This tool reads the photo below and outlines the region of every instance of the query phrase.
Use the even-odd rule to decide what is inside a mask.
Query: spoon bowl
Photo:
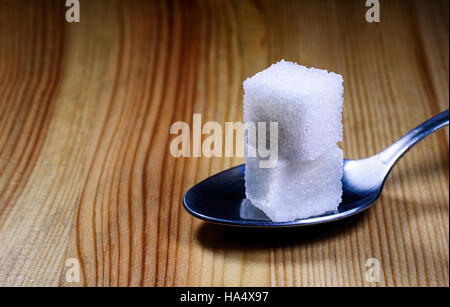
[[[244,178],[245,170],[245,165],[240,165],[224,171],[206,179],[188,190],[183,199],[184,208],[191,214],[196,217],[210,222],[229,225],[247,227],[294,227],[318,224],[339,220],[353,215],[367,209],[376,202],[382,191],[385,182],[392,168],[406,152],[426,136],[449,124],[449,111],[446,110],[425,122],[411,131],[396,142],[383,151],[369,158],[358,160],[344,160],[343,167],[342,187],[343,189],[342,200],[337,210],[317,216],[285,222],[273,222],[260,210],[251,204],[250,200],[246,199]]]

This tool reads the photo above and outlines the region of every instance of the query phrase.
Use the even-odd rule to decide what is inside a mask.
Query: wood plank
[[[342,222],[304,229],[271,231],[235,229],[205,223],[190,216],[182,208],[181,199],[186,190],[196,183],[219,171],[243,163],[242,158],[174,158],[169,153],[169,126],[178,120],[192,124],[192,113],[202,113],[202,121],[242,121],[242,81],[281,58],[337,72],[344,76],[344,150],[346,158],[362,158],[380,151],[416,125],[449,106],[448,0],[416,1],[394,0],[381,3],[381,23],[366,23],[364,1],[294,1],[247,0],[145,1],[81,1],[81,23],[66,23],[64,1],[23,1],[1,0],[0,8],[0,285],[137,286],[449,286],[449,189],[448,128],[429,137],[405,156],[392,173],[381,198],[368,212]],[[366,260],[377,257],[383,273],[379,284],[365,281]],[[65,279],[68,258],[77,258],[81,265],[81,283],[71,283]]]

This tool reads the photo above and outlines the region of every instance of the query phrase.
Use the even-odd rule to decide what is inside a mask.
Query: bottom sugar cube
[[[342,180],[343,151],[337,146],[312,161],[295,161],[279,160],[277,166],[273,168],[259,168],[259,158],[246,157],[246,167],[245,176],[246,196],[254,205],[265,213],[272,221],[279,222],[290,221],[320,215],[330,211],[336,211],[341,201],[342,191]]]

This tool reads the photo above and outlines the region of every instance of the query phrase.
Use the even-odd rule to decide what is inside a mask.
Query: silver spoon
[[[217,174],[201,182],[188,190],[184,197],[183,202],[185,209],[195,217],[211,222],[236,226],[255,227],[291,227],[311,225],[339,220],[351,216],[368,208],[379,198],[386,180],[392,168],[406,152],[426,136],[449,124],[449,109],[428,120],[414,129],[383,151],[369,158],[358,160],[344,160],[342,181],[343,187],[343,197],[337,211],[328,213],[318,216],[286,222],[274,222],[267,218],[264,213],[255,207],[245,197],[244,177],[245,165],[240,165]]]

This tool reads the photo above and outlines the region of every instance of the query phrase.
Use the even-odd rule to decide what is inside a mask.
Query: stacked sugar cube
[[[258,143],[254,144],[246,139],[246,170],[245,175],[246,197],[272,220],[278,222],[294,220],[322,214],[328,211],[336,210],[341,200],[342,190],[341,178],[342,174],[343,154],[337,143],[342,140],[343,79],[340,75],[324,70],[306,67],[283,60],[247,79],[244,83],[244,123],[265,122],[268,128],[270,122],[278,122],[278,162],[274,168],[261,168],[260,162],[263,158],[249,156],[248,152],[258,152]]]

